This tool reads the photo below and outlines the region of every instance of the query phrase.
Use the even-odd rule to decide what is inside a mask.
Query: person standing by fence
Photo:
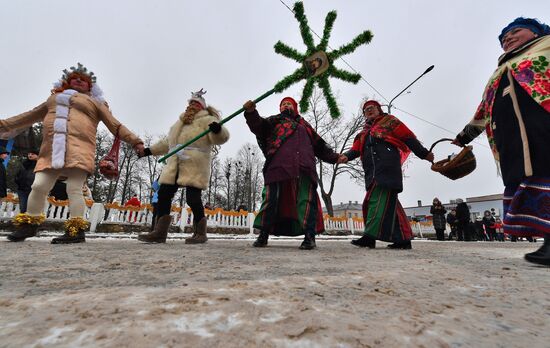
[[[445,218],[446,210],[438,198],[434,198],[433,203],[430,209],[430,213],[432,214],[432,220],[434,228],[436,232],[436,236],[437,240],[441,241],[445,240],[445,234],[444,234],[446,227],[446,220]]]
[[[39,151],[37,150],[32,150],[27,153],[27,158],[22,161],[21,166],[18,170],[15,176],[15,183],[17,186],[17,192],[19,200],[21,214],[27,212],[27,205],[28,197],[31,191],[35,176],[34,171],[38,157]]]

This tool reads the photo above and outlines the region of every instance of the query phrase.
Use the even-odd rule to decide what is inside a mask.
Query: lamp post
[[[391,114],[391,110],[392,102],[404,92],[417,81],[432,70],[433,70],[434,66],[434,65],[429,66],[424,72],[408,85],[392,99],[391,100],[388,105],[388,114]]]

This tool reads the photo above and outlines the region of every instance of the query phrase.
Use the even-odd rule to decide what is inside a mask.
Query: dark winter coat
[[[15,176],[15,182],[17,186],[17,190],[23,192],[30,192],[35,177],[34,170],[37,162],[27,159],[25,159],[22,164]]]
[[[281,114],[264,118],[260,116],[256,110],[252,112],[245,112],[244,114],[247,124],[252,132],[256,135],[260,147],[266,156],[266,161],[263,172],[265,185],[290,179],[299,177],[299,175],[305,175],[311,178],[315,184],[318,180],[316,168],[316,157],[328,163],[336,163],[338,156],[315,131],[307,122],[299,123],[293,133],[279,146],[274,155],[270,156],[266,154],[266,150],[276,135],[274,132],[280,122],[285,122],[284,117],[291,117],[285,114]]]
[[[364,130],[356,136],[351,150],[344,153],[350,161],[360,156],[361,157],[365,178],[365,188],[368,190],[373,181],[379,186],[387,189],[391,189],[401,193],[403,189],[402,177],[401,154],[397,147],[382,138],[374,137],[372,133]],[[403,143],[417,156],[423,160],[429,152],[416,138],[411,131],[408,136],[398,139]],[[393,115],[386,115],[382,117],[391,117],[395,119]]]
[[[466,226],[470,221],[470,212],[468,207],[466,203],[464,202],[463,202],[456,205],[456,216],[458,224],[462,226]]]
[[[435,229],[445,229],[446,225],[445,215],[446,213],[446,209],[441,205],[432,205],[430,212],[432,214],[433,220],[433,224]]]
[[[7,195],[7,181],[6,170],[3,164],[3,160],[0,159],[0,198],[6,197]]]
[[[452,227],[450,228],[456,228],[457,220],[456,216],[450,213],[448,214],[446,219],[447,223]]]

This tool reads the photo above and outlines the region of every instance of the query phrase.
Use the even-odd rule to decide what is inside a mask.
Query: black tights
[[[171,211],[172,201],[174,196],[178,189],[178,185],[161,184],[158,192],[157,215],[159,218],[165,215],[169,215]],[[186,202],[191,207],[194,217],[194,223],[199,222],[204,216],[204,207],[201,198],[201,190],[194,187],[186,186]]]

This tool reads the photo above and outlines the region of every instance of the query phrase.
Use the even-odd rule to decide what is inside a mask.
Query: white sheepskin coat
[[[223,125],[221,132],[217,134],[210,132],[183,150],[170,157],[163,169],[159,180],[160,184],[177,184],[180,186],[189,186],[204,190],[208,187],[210,172],[211,157],[213,145],[220,145],[226,142],[229,138],[229,132]],[[190,140],[208,128],[209,123],[221,120],[218,113],[213,107],[209,107],[205,110],[202,110],[197,113],[192,123],[187,125],[182,122],[185,113],[182,113],[177,121],[171,128],[167,137],[150,147],[152,155],[163,155],[169,152],[179,144],[183,144]]]

